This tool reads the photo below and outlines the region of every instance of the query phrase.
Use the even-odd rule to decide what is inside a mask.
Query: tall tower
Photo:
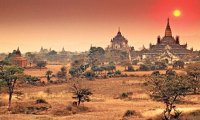
[[[169,23],[169,19],[168,17],[167,24],[165,32],[165,37],[172,37],[172,33],[171,28]]]

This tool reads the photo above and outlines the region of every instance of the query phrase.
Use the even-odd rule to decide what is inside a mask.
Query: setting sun
[[[181,16],[181,11],[177,9],[173,11],[173,14],[176,18],[177,17]]]

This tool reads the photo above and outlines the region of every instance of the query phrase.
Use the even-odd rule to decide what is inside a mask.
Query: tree
[[[30,67],[34,61],[34,60],[36,56],[34,53],[28,52],[25,54],[25,56],[28,60],[30,64]]]
[[[153,75],[147,80],[147,84],[149,91],[150,89],[150,96],[152,99],[162,101],[165,105],[166,106],[164,111],[163,114],[163,119],[166,120],[171,120],[176,117],[179,117],[177,116],[172,116],[172,110],[174,113],[178,113],[177,112],[176,108],[175,103],[177,100],[177,99],[181,99],[181,97],[185,96],[189,91],[190,93],[190,86],[189,81],[187,76],[180,76],[174,75],[176,76],[166,75]]]
[[[103,64],[102,63],[105,57],[105,52],[103,48],[101,47],[91,47],[89,51],[88,58],[89,58],[89,62],[91,66]]]
[[[95,75],[96,74],[92,71],[86,71],[84,74],[85,77],[90,80],[94,79]]]
[[[67,75],[67,69],[64,65],[63,68],[62,66],[59,72],[58,70],[57,77],[60,79],[66,79]]]
[[[47,72],[46,70],[46,75],[48,82],[50,81],[53,76],[52,73],[54,73],[50,70],[48,70]]]
[[[47,64],[47,62],[45,61],[37,61],[36,65],[38,65],[36,66],[40,68],[41,71],[41,68],[46,66]]]
[[[1,68],[0,75],[0,79],[6,82],[6,84],[8,88],[9,99],[8,100],[8,108],[9,112],[11,110],[11,106],[12,96],[14,92],[15,85],[17,80],[19,80],[19,78],[23,76],[23,69],[19,67],[15,66],[5,66]]]
[[[89,64],[85,64],[82,62],[78,60],[75,60],[75,61],[71,63],[71,67],[69,71],[69,74],[73,77],[80,77],[80,75],[82,75],[86,70],[89,66]]]
[[[191,83],[194,94],[198,93],[197,92],[197,89],[199,89],[200,83],[200,63],[192,63],[194,64],[189,64],[186,69],[187,75],[191,76],[192,78],[190,82]]]
[[[179,60],[180,61],[175,61],[173,65],[173,68],[182,69],[184,68],[185,63],[183,61]]]
[[[75,95],[71,98],[76,99],[77,99],[77,103],[79,103],[77,105],[79,106],[81,102],[82,102],[82,103],[86,101],[89,102],[90,100],[90,96],[92,95],[92,91],[91,93],[90,89],[86,88],[82,88],[79,86],[75,84],[73,86],[73,95]]]

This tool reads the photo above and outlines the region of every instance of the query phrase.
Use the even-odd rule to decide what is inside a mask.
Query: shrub
[[[127,98],[129,96],[128,93],[122,93],[121,96],[121,98]]]
[[[94,79],[95,75],[96,74],[92,71],[86,71],[84,74],[85,77],[90,80]]]
[[[120,70],[116,70],[118,71],[115,71],[115,75],[121,75],[121,71]]]
[[[46,67],[47,63],[46,61],[37,61],[36,64],[36,66],[40,68],[40,71],[42,67]]]
[[[47,100],[41,99],[37,99],[36,102],[36,104],[44,103],[45,104],[49,104],[45,101]]]
[[[124,113],[124,117],[129,117],[135,115],[137,113],[133,110],[128,110]]]
[[[134,69],[132,65],[129,65],[128,68],[127,72],[128,71],[134,71]]]
[[[166,75],[173,76],[177,75],[176,74],[176,72],[172,70],[167,70],[166,73]]]
[[[143,71],[147,71],[151,69],[147,66],[149,65],[141,64],[139,68],[139,70]]]
[[[160,72],[158,71],[153,71],[151,75],[154,76],[159,76],[160,74]]]

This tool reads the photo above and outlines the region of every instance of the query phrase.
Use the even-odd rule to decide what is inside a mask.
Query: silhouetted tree
[[[82,88],[76,84],[74,84],[73,87],[73,95],[75,95],[71,98],[77,99],[78,106],[79,106],[81,102],[85,102],[85,101],[89,102],[90,100],[90,96],[92,95],[92,91],[91,93],[90,89],[86,88]]]

